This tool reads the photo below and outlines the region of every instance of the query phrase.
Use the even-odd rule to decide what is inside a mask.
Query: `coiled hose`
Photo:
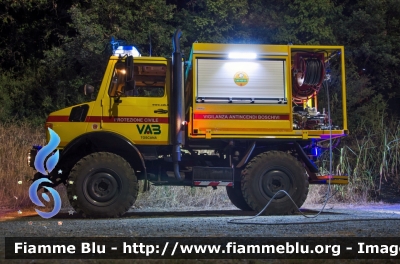
[[[306,59],[302,58],[301,63],[302,69],[301,78],[293,78],[293,94],[292,94],[294,102],[300,103],[305,100],[312,98],[316,92],[318,92],[324,80],[325,76],[325,66],[323,61],[319,59],[310,58]]]

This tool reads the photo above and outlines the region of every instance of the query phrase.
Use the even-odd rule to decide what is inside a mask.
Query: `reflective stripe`
[[[229,182],[215,181],[194,181],[194,185],[197,186],[233,186],[233,182]]]

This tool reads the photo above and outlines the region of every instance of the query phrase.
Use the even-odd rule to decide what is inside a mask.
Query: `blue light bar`
[[[120,46],[114,51],[114,55],[116,56],[121,55],[130,55],[134,57],[140,57],[140,54],[137,49],[133,46]]]

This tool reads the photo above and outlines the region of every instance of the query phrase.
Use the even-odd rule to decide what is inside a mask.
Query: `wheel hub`
[[[98,171],[89,176],[86,181],[84,186],[87,186],[84,190],[85,195],[91,203],[99,206],[105,206],[110,204],[117,198],[120,187],[120,181],[118,176],[114,172],[104,171]]]
[[[272,198],[274,194],[280,190],[283,190],[287,192],[290,190],[292,183],[290,176],[283,171],[275,169],[276,170],[271,170],[265,173],[261,179],[260,185],[263,195],[269,197],[267,198]],[[274,198],[280,199],[284,197],[285,195],[284,193],[280,193]]]

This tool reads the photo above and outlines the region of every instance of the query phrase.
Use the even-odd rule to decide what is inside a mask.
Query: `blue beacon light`
[[[115,51],[114,49],[114,54],[115,56],[122,55],[120,56],[126,55],[136,57],[140,57],[141,55],[137,49],[133,46],[119,46]]]

